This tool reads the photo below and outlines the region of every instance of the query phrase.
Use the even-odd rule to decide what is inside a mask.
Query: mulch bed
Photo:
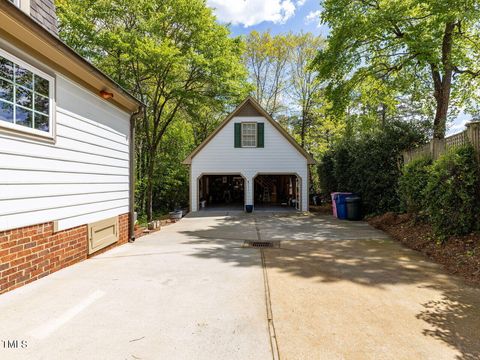
[[[400,242],[409,248],[416,250],[420,252],[433,261],[443,265],[447,272],[457,275],[461,277],[471,284],[480,285],[480,233],[474,233],[464,236],[452,237],[442,243],[438,243],[428,223],[417,221],[408,214],[387,213],[382,215],[370,218],[368,222],[373,226],[388,233],[392,238]]]

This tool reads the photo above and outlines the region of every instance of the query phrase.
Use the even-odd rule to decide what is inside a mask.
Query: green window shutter
[[[264,148],[264,123],[257,123],[257,147],[260,148]]]
[[[236,148],[240,148],[241,146],[241,123],[235,123],[234,126],[234,147]]]

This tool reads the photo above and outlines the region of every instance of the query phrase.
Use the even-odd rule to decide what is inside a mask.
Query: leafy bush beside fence
[[[470,145],[465,145],[450,150],[432,163],[432,159],[426,158],[416,159],[405,165],[402,171],[403,175],[399,181],[399,194],[406,211],[417,214],[421,213],[426,215],[436,235],[441,239],[454,235],[462,235],[467,234],[476,228],[478,223],[477,207],[479,203],[479,171],[474,148]]]
[[[451,235],[463,235],[468,233],[475,229],[478,220],[477,207],[479,203],[478,198],[478,165],[476,161],[475,151],[471,145],[465,145],[451,150],[434,162],[430,169],[428,182],[425,189],[426,208],[430,222],[436,234],[443,237]]]
[[[429,157],[423,157],[414,160],[404,166],[402,170],[402,175],[399,180],[399,195],[402,209],[408,212],[418,215],[425,210],[426,201],[424,192],[430,176],[429,169],[432,163],[432,159]]]
[[[430,157],[418,158],[401,167],[402,151],[423,141],[425,134],[406,123],[401,124],[395,123],[379,131],[360,136],[344,138],[323,155],[319,165],[319,172],[321,188],[325,196],[334,191],[353,192],[361,195],[365,214],[377,214],[400,210],[423,216],[429,221],[436,235],[441,239],[454,235],[468,234],[480,226],[480,215],[477,210],[480,204],[480,173],[475,150],[470,144],[450,148],[434,162]]]
[[[324,197],[334,191],[354,192],[362,196],[364,214],[376,214],[398,210],[399,206],[398,191],[398,180],[401,175],[400,163],[402,151],[408,148],[423,142],[425,138],[425,133],[421,132],[411,124],[403,122],[394,122],[383,128],[356,136],[347,137],[337,143],[323,155],[319,165],[319,173],[321,189]]]

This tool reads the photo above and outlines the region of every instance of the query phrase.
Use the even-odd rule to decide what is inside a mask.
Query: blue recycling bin
[[[347,219],[347,205],[346,198],[353,194],[351,193],[337,193],[335,196],[336,209],[337,213],[337,218],[343,220]]]

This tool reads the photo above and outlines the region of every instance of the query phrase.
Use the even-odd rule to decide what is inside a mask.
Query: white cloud
[[[305,18],[305,22],[308,24],[313,22],[317,22],[317,26],[320,27],[320,20],[321,10],[315,10],[317,11],[313,11],[309,12]]]
[[[246,27],[255,25],[265,21],[276,23],[284,23],[294,15],[296,7],[299,3],[303,3],[307,0],[298,0],[295,4],[293,0],[207,0],[207,4],[211,7],[215,9],[214,11],[219,21],[236,25],[242,25]]]
[[[297,0],[296,3],[297,6],[299,7],[303,6],[306,2],[308,0]]]

